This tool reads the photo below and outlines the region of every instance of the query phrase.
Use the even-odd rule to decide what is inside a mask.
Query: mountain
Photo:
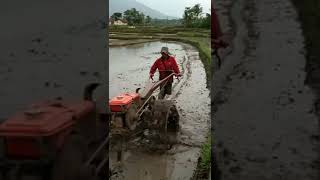
[[[127,10],[132,8],[136,8],[138,11],[142,12],[147,16],[148,14],[151,18],[164,19],[178,19],[178,18],[170,16],[168,16],[164,14],[145,5],[135,0],[109,0],[109,16],[116,12],[120,12],[122,13]]]

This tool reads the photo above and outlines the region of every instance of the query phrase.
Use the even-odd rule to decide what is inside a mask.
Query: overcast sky
[[[190,7],[198,3],[203,7],[203,12],[206,13],[210,11],[211,5],[211,0],[135,0],[142,3],[148,6],[153,9],[155,9],[167,15],[177,17],[182,17],[185,7]]]

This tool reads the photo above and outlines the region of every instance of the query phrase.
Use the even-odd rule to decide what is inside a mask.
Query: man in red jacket
[[[221,30],[221,28],[218,17],[217,16],[216,11],[213,5],[213,3],[211,3],[211,15],[212,13],[211,20],[211,40],[212,53],[212,57],[214,54],[217,58],[218,62],[218,66],[220,69],[222,63],[218,51],[221,48],[226,48],[228,47],[230,43],[227,41],[231,41],[227,39],[229,38],[223,34]]]
[[[170,54],[168,50],[168,47],[162,47],[161,50],[161,54],[162,56],[155,61],[150,70],[150,78],[153,79],[154,74],[158,68],[159,74],[159,80],[161,80],[173,73],[178,74],[177,76],[181,76],[180,73],[179,68],[174,57],[170,56]],[[164,98],[166,94],[171,95],[172,89],[173,77],[171,77],[167,82],[166,84],[160,86],[160,92],[158,96],[158,99],[162,99]]]

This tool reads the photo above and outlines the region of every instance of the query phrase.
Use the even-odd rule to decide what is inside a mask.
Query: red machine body
[[[3,140],[5,153],[7,157],[18,159],[38,159],[61,148],[66,138],[72,130],[73,125],[79,121],[85,121],[90,113],[93,112],[95,107],[93,103],[89,101],[84,101],[80,103],[73,104],[60,101],[52,101],[48,102],[45,102],[31,106],[28,111],[20,112],[8,119],[0,125],[0,136]]]
[[[141,98],[139,94],[137,93],[127,93],[116,96],[109,101],[109,104],[111,112],[124,112],[130,108],[130,107],[133,103],[137,103],[139,102]]]

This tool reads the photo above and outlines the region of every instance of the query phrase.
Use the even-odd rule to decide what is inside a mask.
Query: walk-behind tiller
[[[51,100],[35,104],[31,106],[26,110],[18,113],[0,124],[0,174],[0,179],[7,180],[15,179],[17,180],[24,179],[24,176],[40,176],[44,180],[94,180],[107,178],[108,162],[108,130],[107,115],[98,109],[95,102],[92,98],[93,91],[99,84],[93,83],[85,87],[84,100],[73,102],[60,99]]]
[[[176,74],[172,73],[164,79],[157,82],[152,81],[147,84],[144,90],[140,94],[140,88],[137,89],[135,93],[127,93],[119,95],[113,98],[109,102],[109,106],[111,113],[111,136],[116,135],[126,136],[127,135],[130,137],[137,132],[141,132],[146,129],[152,130],[157,132],[159,139],[162,143],[168,143],[168,132],[177,132],[179,128],[179,114],[174,102],[172,100],[160,99],[156,99],[153,93],[158,87],[167,83],[170,78]]]

